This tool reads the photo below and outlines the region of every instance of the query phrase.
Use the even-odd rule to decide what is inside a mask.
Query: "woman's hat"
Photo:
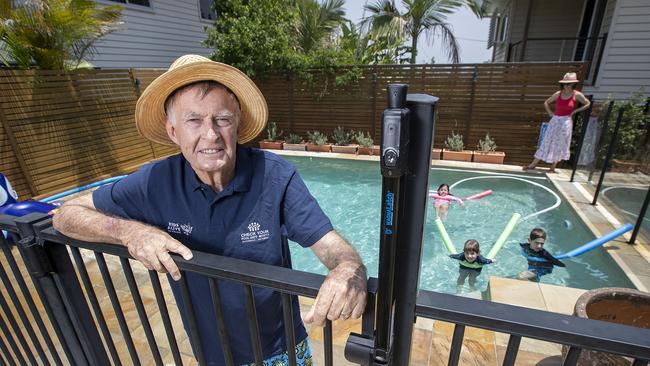
[[[137,101],[135,112],[135,119],[138,130],[144,137],[154,142],[169,145],[174,145],[166,132],[166,122],[165,103],[168,97],[176,90],[188,84],[199,81],[212,80],[222,84],[235,94],[241,107],[241,114],[238,138],[239,143],[246,143],[255,138],[265,127],[268,115],[268,110],[265,98],[253,81],[240,70],[229,65],[213,61],[205,57],[191,54],[180,57],[171,64],[168,70],[153,81],[145,90]]]
[[[559,83],[563,83],[561,84],[568,83],[579,83],[579,81],[577,78],[577,74],[574,72],[569,72],[565,74],[562,80],[559,80]]]

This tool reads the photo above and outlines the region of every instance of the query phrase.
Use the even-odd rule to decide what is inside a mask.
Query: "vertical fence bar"
[[[510,335],[505,355],[502,366],[514,366],[518,352],[521,340],[521,336],[514,335]]]
[[[581,349],[576,347],[571,346],[568,351],[563,363],[563,366],[576,366],[581,352]]]
[[[256,312],[253,291],[252,286],[248,285],[244,285],[245,294],[246,310],[248,317],[248,323],[254,354],[256,366],[263,366],[263,358],[260,335],[258,325],[258,320]]]
[[[199,330],[195,312],[194,311],[193,302],[190,294],[185,272],[181,270],[181,277],[179,281],[181,290],[181,295],[185,309],[190,328],[190,338],[193,350],[194,350],[196,358],[200,365],[207,365],[205,355],[202,343],[202,339]]]
[[[108,327],[95,292],[92,286],[91,280],[89,276],[79,249],[75,247],[71,247],[70,249],[78,270],[95,315],[96,320],[98,323],[106,344],[113,360],[114,364],[120,366],[121,362],[109,329]]]
[[[636,239],[639,232],[643,223],[650,201],[650,187],[649,187],[643,204],[638,216],[637,219],[632,235],[629,241],[627,242],[630,244],[635,244]]]
[[[596,205],[598,198],[604,179],[607,169],[608,169],[610,160],[613,155],[615,146],[623,116],[625,109],[624,107],[620,107],[615,127],[608,148],[607,153],[599,180],[598,184],[595,191],[592,203],[592,205]]]
[[[175,365],[183,365],[176,339],[171,322],[163,293],[158,276],[157,272],[153,271],[148,271],[156,299],[167,337],[174,360]]]
[[[94,254],[108,294],[125,342],[133,364],[139,366],[140,362],[127,324],[113,283],[110,274],[109,270],[104,257],[102,253],[95,251]]]
[[[49,333],[45,325],[38,309],[37,309],[31,294],[9,246],[9,244],[1,234],[0,236],[0,245],[11,270],[18,285],[29,308],[33,318],[36,323],[41,335],[47,346],[54,363],[59,366],[62,366],[62,362],[53,343]],[[35,283],[34,279],[31,280]]]
[[[326,320],[325,325],[323,329],[324,341],[324,354],[325,366],[333,366],[333,354],[332,331],[332,323],[330,320]]]
[[[465,326],[460,324],[456,324],[453,333],[448,364],[450,366],[457,366],[459,362],[462,346],[464,336]]]
[[[19,300],[12,284],[2,264],[0,264],[0,278],[4,284],[6,290],[22,323],[29,336],[29,337],[44,365],[50,365],[45,354],[27,316]],[[24,348],[30,361],[35,365],[36,361],[29,347],[22,336],[21,343],[25,342]],[[10,312],[6,312],[6,313],[9,318]]]
[[[580,135],[577,147],[576,148],[576,153],[574,158],[572,172],[570,182],[573,182],[578,165],[581,154],[584,141],[586,135],[590,117],[592,111],[593,105],[592,101],[593,99],[593,95],[588,95],[587,97],[590,102],[590,106],[587,110],[582,113],[582,123]]]
[[[138,286],[128,259],[120,256],[120,262],[122,266],[135,306],[148,342],[152,355],[157,366],[162,366],[163,364],[158,348],[142,299],[142,298],[138,290]]]
[[[3,318],[0,315],[0,328],[4,334],[9,344],[9,346],[13,352],[20,365],[26,366],[27,364],[11,332]],[[4,304],[4,296],[0,292],[0,302]],[[6,312],[8,319],[12,319],[9,312]],[[11,355],[7,354],[7,358],[11,360]],[[21,338],[17,333],[19,339]]]
[[[0,351],[2,351],[2,355],[10,366],[16,366],[16,364],[11,355],[7,346],[2,338],[0,338]],[[0,356],[0,360],[4,359]],[[4,361],[2,363],[4,366]]]
[[[226,364],[229,366],[234,365],[231,346],[230,344],[225,317],[223,310],[220,292],[216,278],[208,278],[215,316],[217,322],[222,350]]]
[[[632,364],[631,366],[646,366],[648,365],[648,361],[637,359],[635,359]]]
[[[283,292],[282,297],[283,314],[285,331],[285,335],[287,339],[287,350],[289,361],[289,366],[297,366],[295,353],[296,347],[295,341],[294,328],[292,302],[292,296]]]

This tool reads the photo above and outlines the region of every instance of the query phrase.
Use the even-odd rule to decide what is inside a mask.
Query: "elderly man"
[[[126,246],[130,254],[148,269],[170,274],[174,280],[180,279],[180,272],[169,253],[176,253],[190,261],[194,250],[281,266],[290,266],[288,249],[283,243],[283,235],[312,250],[329,271],[312,308],[305,316],[305,322],[321,325],[327,320],[362,316],[366,300],[366,271],[357,253],[334,229],[292,165],[273,154],[239,145],[252,140],[264,129],[268,112],[264,97],[254,83],[238,69],[194,54],[178,58],[163,75],[153,81],[138,100],[135,118],[140,133],[149,140],[159,143],[178,145],[182,153],[148,165],[116,183],[102,187],[93,193],[66,202],[54,217],[54,227],[68,236],[85,241],[106,242]],[[246,317],[243,286],[229,281],[219,281],[230,343],[236,365],[254,361]],[[254,291],[264,356],[269,364],[287,357],[281,301],[278,293],[261,288]],[[224,361],[206,277],[187,272],[193,309],[197,315],[203,348],[209,365],[222,365]],[[296,342],[302,362],[309,363],[309,344],[295,297],[293,303]],[[179,286],[170,280],[177,302],[181,306]]]

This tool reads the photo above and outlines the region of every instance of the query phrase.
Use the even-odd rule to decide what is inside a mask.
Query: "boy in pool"
[[[484,265],[493,263],[494,261],[480,255],[480,250],[479,241],[472,239],[465,241],[463,252],[456,254],[449,254],[450,258],[459,260],[459,275],[457,281],[457,293],[460,293],[465,283],[465,279],[469,277],[469,281],[468,281],[471,291],[475,291],[476,279],[481,272]]]
[[[459,202],[462,206],[463,202],[461,199],[452,195],[447,184],[441,184],[438,189],[437,192],[429,195],[433,198],[433,202],[436,210],[436,217],[440,217],[444,221],[446,221],[449,207],[450,201],[454,201]]]
[[[528,271],[525,271],[519,274],[518,278],[539,282],[542,276],[553,272],[552,271],[554,266],[565,267],[564,263],[557,259],[547,251],[543,247],[547,236],[545,231],[540,228],[534,228],[531,232],[527,243],[520,243],[522,250],[528,261]]]

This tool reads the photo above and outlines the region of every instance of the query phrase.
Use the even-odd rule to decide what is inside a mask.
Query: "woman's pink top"
[[[572,93],[569,99],[563,99],[561,92],[556,101],[555,115],[560,116],[566,116],[571,115],[575,108],[575,104],[574,93]]]

